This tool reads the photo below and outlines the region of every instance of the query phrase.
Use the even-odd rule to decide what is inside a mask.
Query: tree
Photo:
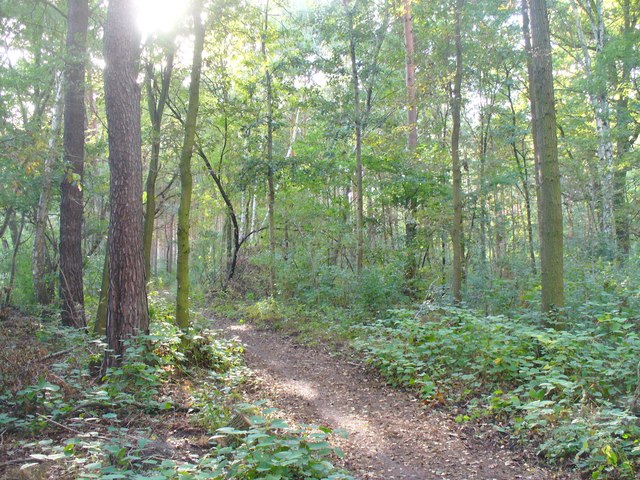
[[[616,123],[615,127],[616,147],[616,162],[614,174],[614,221],[619,257],[624,261],[630,254],[630,221],[626,197],[627,191],[628,155],[640,134],[640,127],[636,122],[635,129],[632,125],[632,118],[630,110],[631,73],[640,63],[637,52],[634,52],[634,44],[637,48],[638,30],[633,26],[638,24],[640,16],[640,3],[629,0],[618,0],[622,10],[622,25],[620,33],[620,41],[622,45],[619,62],[621,66],[620,71],[616,76],[618,97],[616,104]]]
[[[156,83],[152,63],[148,63],[145,81],[147,96],[147,102],[152,128],[152,145],[149,163],[149,169],[146,182],[146,202],[144,222],[144,252],[146,277],[148,281],[151,277],[151,254],[156,212],[156,183],[158,175],[161,137],[161,130],[164,110],[169,92],[169,88],[173,70],[175,50],[172,44],[166,55],[166,65],[162,71],[159,92]]]
[[[271,70],[268,64],[267,39],[269,24],[269,0],[267,0],[265,7],[264,18],[264,22],[261,41],[261,51],[266,70],[265,71],[266,117],[266,152],[267,174],[267,200],[270,259],[270,268],[269,289],[272,295],[276,293],[275,256],[276,245],[275,228],[275,184],[273,159],[273,135],[274,131],[273,108],[273,95]],[[235,234],[236,238],[236,245],[238,245],[237,238],[240,235]]]
[[[32,273],[36,300],[39,305],[47,306],[53,303],[55,283],[53,278],[55,270],[48,247],[47,230],[49,226],[49,213],[52,190],[52,178],[56,156],[57,156],[60,130],[62,122],[62,115],[64,98],[63,91],[63,75],[60,75],[56,89],[56,98],[51,125],[51,132],[49,142],[49,151],[44,160],[41,187],[34,223],[34,241],[32,257]]]
[[[85,124],[85,85],[86,45],[89,10],[87,0],[70,0],[68,13],[67,58],[65,69],[65,78],[66,88],[65,95],[63,144],[65,165],[65,172],[61,185],[60,224],[60,296],[62,303],[62,324],[78,327],[85,327],[83,276],[82,231],[84,209],[82,183],[84,166]]]
[[[102,366],[102,373],[106,368],[119,364],[125,351],[125,341],[134,336],[148,331],[149,318],[145,285],[145,273],[143,249],[143,228],[140,87],[137,82],[140,56],[140,35],[135,24],[134,2],[130,0],[111,0],[108,7],[104,38],[104,56],[106,65],[104,75],[106,109],[109,139],[110,191],[111,208],[108,239],[109,277],[107,326],[107,349]]]
[[[406,72],[405,79],[407,94],[407,157],[409,165],[413,166],[417,158],[417,148],[418,144],[417,123],[418,118],[417,99],[415,54],[415,40],[413,28],[413,18],[411,6],[412,0],[403,0],[403,28],[405,44],[405,68]],[[406,225],[406,233],[407,265],[405,271],[406,279],[410,281],[415,275],[417,266],[414,250],[417,223],[415,218],[417,207],[415,195],[410,195],[408,202]]]
[[[550,33],[546,0],[530,0],[529,11],[530,25],[531,59],[530,80],[532,113],[535,140],[534,145],[539,173],[539,188],[538,208],[540,239],[540,260],[542,295],[541,301],[542,311],[547,312],[564,306],[563,269],[563,229],[560,174],[558,156],[552,56],[550,38]]]
[[[587,1],[577,0],[571,0],[575,16],[577,35],[583,57],[583,65],[587,78],[587,90],[595,119],[598,146],[597,153],[600,164],[600,174],[597,180],[599,187],[599,199],[597,199],[600,229],[605,234],[612,235],[614,230],[614,185],[613,181],[614,155],[610,121],[610,107],[607,90],[608,88],[606,74],[594,71],[590,48],[582,27],[582,21],[578,10],[578,6],[586,12],[590,21],[596,57],[602,56],[606,43],[607,32],[605,27],[604,6],[604,0]]]
[[[194,4],[193,15],[195,39],[191,77],[189,89],[189,103],[185,126],[185,134],[180,159],[180,177],[181,189],[177,231],[178,247],[177,269],[176,324],[183,329],[189,327],[189,294],[190,290],[189,267],[190,243],[189,237],[190,225],[190,216],[193,180],[192,181],[191,164],[195,142],[198,111],[200,99],[200,83],[205,32],[201,17],[202,5],[202,0],[196,0]]]
[[[364,219],[363,186],[362,143],[362,137],[363,133],[360,94],[360,83],[358,67],[356,34],[354,26],[354,18],[357,1],[351,7],[348,0],[343,0],[348,23],[349,47],[349,54],[351,69],[351,81],[353,93],[353,122],[355,133],[355,178],[356,190],[355,194],[356,208],[356,233],[357,241],[356,252],[356,267],[358,275],[362,274],[364,254]]]
[[[462,299],[463,257],[462,231],[463,227],[462,210],[462,179],[459,147],[461,122],[463,61],[462,52],[461,25],[462,11],[466,0],[456,0],[455,9],[455,50],[456,66],[452,97],[452,118],[453,122],[451,144],[453,190],[453,222],[451,233],[453,248],[452,294],[455,303],[460,303]]]

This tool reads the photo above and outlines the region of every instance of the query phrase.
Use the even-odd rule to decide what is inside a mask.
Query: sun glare
[[[146,36],[156,33],[165,33],[170,31],[175,28],[180,20],[184,15],[189,4],[187,0],[137,0],[138,8],[138,16],[137,23],[143,35]]]

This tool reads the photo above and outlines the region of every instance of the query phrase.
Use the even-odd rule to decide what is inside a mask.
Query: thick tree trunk
[[[148,331],[149,320],[145,281],[143,242],[143,226],[140,89],[137,80],[139,72],[140,48],[140,35],[135,24],[135,5],[131,0],[109,0],[104,36],[105,80],[105,97],[109,136],[110,194],[111,207],[108,242],[109,276],[107,329],[107,348],[101,371],[119,364],[125,351],[125,343],[129,338]]]
[[[462,212],[462,184],[461,167],[459,155],[459,148],[461,121],[462,87],[462,64],[463,60],[462,53],[461,24],[462,10],[465,4],[465,0],[457,0],[455,16],[456,20],[455,31],[456,66],[452,99],[452,117],[453,121],[451,146],[453,190],[453,224],[451,232],[453,247],[452,278],[452,292],[454,303],[459,304],[462,300],[463,258],[462,231],[463,227]]]
[[[190,227],[190,215],[192,191],[192,183],[191,163],[195,141],[200,92],[200,83],[205,31],[201,18],[202,6],[202,0],[196,0],[194,4],[193,19],[194,23],[195,39],[189,94],[189,105],[185,125],[185,133],[180,160],[180,169],[181,191],[178,218],[177,236],[178,248],[177,268],[176,323],[182,329],[188,328],[190,324],[189,315],[189,298],[190,288],[189,269],[190,241],[189,237]]]
[[[44,160],[41,188],[34,225],[34,234],[32,260],[32,273],[36,300],[40,306],[48,306],[53,302],[55,283],[53,278],[54,270],[48,248],[46,233],[49,223],[49,212],[52,184],[52,175],[53,165],[58,154],[57,150],[59,145],[58,139],[62,122],[63,102],[64,98],[63,93],[64,75],[60,75],[58,82],[49,142],[49,150]]]
[[[539,221],[541,250],[540,254],[542,295],[542,310],[547,312],[564,306],[563,272],[563,228],[560,175],[557,145],[556,116],[553,81],[552,60],[548,15],[546,0],[530,0],[532,75],[530,82],[533,104],[533,120],[536,124],[535,134],[537,138],[536,147],[540,176]]]
[[[167,54],[167,63],[162,76],[160,90],[157,98],[154,86],[155,81],[153,67],[150,63],[147,67],[147,74],[145,79],[147,94],[147,101],[152,128],[152,147],[146,184],[146,202],[144,222],[144,250],[146,279],[149,280],[151,276],[151,249],[153,240],[156,210],[156,194],[155,190],[158,173],[162,122],[164,110],[169,91],[169,87],[173,69],[174,52],[172,48]]]
[[[84,311],[82,236],[83,214],[83,192],[82,187],[84,164],[85,124],[85,100],[86,42],[88,26],[88,0],[70,0],[68,13],[67,58],[65,69],[66,91],[65,95],[63,144],[64,148],[65,174],[61,184],[60,229],[60,296],[62,303],[62,324],[78,327],[86,327]]]
[[[355,133],[355,157],[356,215],[356,268],[358,276],[362,274],[364,255],[364,214],[363,191],[362,139],[362,117],[360,101],[360,84],[357,64],[356,45],[356,36],[354,26],[354,11],[348,6],[348,0],[343,0],[347,16],[349,28],[349,50],[351,65],[351,77],[353,93],[353,104],[354,110],[353,114]]]

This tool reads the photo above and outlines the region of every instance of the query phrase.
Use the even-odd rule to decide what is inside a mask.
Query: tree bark
[[[534,134],[537,138],[535,145],[539,168],[540,182],[539,214],[541,283],[542,289],[541,307],[544,313],[564,306],[563,272],[563,228],[560,175],[557,145],[556,117],[553,80],[553,71],[548,14],[546,0],[531,0],[530,4],[532,73],[530,84],[532,95],[533,122],[537,125]]]
[[[125,352],[125,343],[130,337],[148,332],[149,320],[145,281],[143,242],[143,227],[140,90],[137,80],[139,71],[140,49],[140,35],[135,24],[135,6],[132,0],[109,0],[104,36],[105,80],[105,96],[109,138],[110,202],[111,207],[108,243],[109,277],[107,328],[107,347],[101,371],[120,363]]]
[[[462,87],[463,63],[461,32],[461,18],[465,0],[456,0],[455,29],[456,70],[455,74],[452,99],[452,118],[453,122],[451,147],[452,163],[453,195],[453,224],[451,232],[453,247],[452,278],[452,292],[454,303],[460,304],[462,300],[463,258],[462,231],[463,227],[462,212],[462,184],[461,167],[459,155],[459,148],[461,121]]]
[[[83,213],[83,192],[82,187],[84,164],[85,124],[85,83],[88,19],[88,0],[70,0],[68,13],[67,58],[65,69],[66,91],[65,95],[63,144],[64,148],[65,174],[61,184],[60,227],[60,296],[62,303],[62,320],[63,324],[80,328],[86,326],[84,310],[82,237]]]
[[[192,192],[192,180],[191,163],[195,141],[200,95],[200,83],[205,32],[201,17],[202,7],[202,0],[195,0],[193,14],[195,40],[189,94],[189,103],[187,115],[185,122],[185,133],[180,160],[180,174],[181,188],[180,203],[178,213],[177,239],[178,247],[177,266],[176,323],[182,329],[188,328],[190,324],[189,311],[189,298],[190,288],[189,269],[190,241],[189,237],[190,227],[190,215]]]

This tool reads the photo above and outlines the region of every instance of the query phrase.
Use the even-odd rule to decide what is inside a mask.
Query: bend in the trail
[[[528,463],[522,456],[498,446],[481,444],[463,433],[458,425],[445,413],[424,407],[410,394],[390,388],[356,364],[332,356],[325,352],[295,344],[273,332],[261,331],[250,325],[240,325],[228,320],[215,319],[215,325],[228,337],[237,337],[245,344],[247,364],[256,374],[256,389],[249,394],[252,400],[267,398],[273,406],[280,409],[284,417],[296,423],[318,424],[346,430],[349,434],[348,439],[340,440],[338,446],[345,451],[343,466],[361,479],[460,480],[483,479],[508,480],[520,479],[539,480],[564,478]]]

